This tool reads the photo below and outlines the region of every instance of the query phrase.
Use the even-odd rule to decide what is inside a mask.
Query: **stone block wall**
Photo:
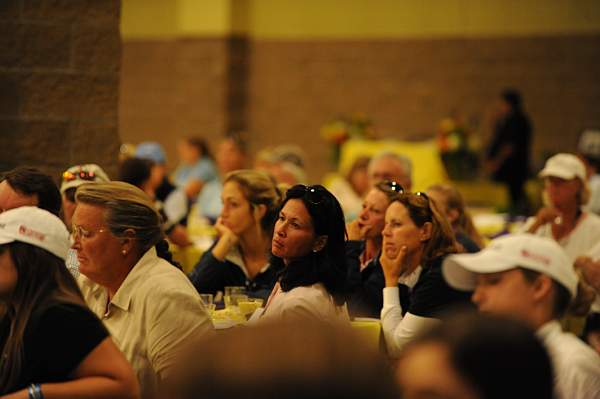
[[[121,59],[121,42],[119,28],[120,0],[2,0],[0,4],[0,170],[6,170],[19,165],[35,166],[58,178],[63,170],[73,164],[88,162],[98,163],[110,173],[116,172],[116,164],[120,142],[118,131],[118,93]]]

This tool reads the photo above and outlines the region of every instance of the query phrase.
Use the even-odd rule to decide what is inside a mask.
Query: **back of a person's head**
[[[511,318],[471,313],[450,316],[440,324],[420,336],[407,346],[402,358],[410,356],[411,352],[426,344],[440,344],[448,350],[450,365],[455,371],[478,395],[480,399],[530,398],[549,399],[553,398],[553,373],[551,360],[544,346],[530,327]],[[403,372],[401,358],[399,373]]]
[[[151,176],[152,169],[154,162],[148,159],[134,157],[123,160],[119,166],[118,176],[118,180],[131,184],[142,189],[143,184],[149,180]]]
[[[478,246],[483,247],[483,240],[476,228],[471,217],[466,208],[465,202],[461,193],[456,187],[450,184],[443,184],[435,184],[429,187],[427,191],[431,190],[441,194],[446,199],[446,206],[448,210],[454,210],[457,214],[457,218],[454,224],[456,229],[468,235]]]
[[[11,188],[19,193],[29,196],[35,195],[37,198],[37,207],[44,209],[58,216],[61,208],[61,196],[58,187],[51,177],[43,173],[39,170],[31,167],[18,167],[5,173],[1,179],[7,181]]]
[[[193,147],[197,150],[200,157],[204,157],[212,159],[213,157],[208,144],[206,140],[202,137],[196,136],[188,137],[184,140],[188,145]]]
[[[180,373],[176,388],[184,399],[202,398],[225,399],[240,397],[268,399],[282,398],[291,399],[330,399],[334,398],[367,399],[397,398],[397,393],[390,369],[379,354],[372,350],[351,331],[337,327],[309,323],[295,324],[284,322],[241,329],[232,329],[219,334],[207,341],[199,342],[194,351],[190,353],[187,361],[180,362],[184,370]]]
[[[514,110],[519,110],[522,106],[522,98],[521,94],[518,90],[511,88],[506,88],[506,89],[502,91],[501,96],[502,99],[511,106]]]

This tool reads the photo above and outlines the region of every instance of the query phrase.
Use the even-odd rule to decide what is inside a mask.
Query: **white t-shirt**
[[[586,255],[595,261],[600,261],[600,243],[599,243],[593,247]],[[596,298],[594,302],[591,307],[591,312],[594,313],[600,313],[600,292],[596,292]]]
[[[349,318],[347,312],[344,308],[336,306],[332,298],[326,290],[323,284],[319,283],[309,286],[302,286],[294,288],[287,292],[283,292],[278,282],[268,300],[263,313],[261,317],[258,321],[262,323],[271,321],[307,319],[316,320],[321,322],[334,323],[340,322],[345,323],[349,323]]]
[[[563,332],[558,321],[551,321],[539,328],[537,334],[544,344],[548,351],[553,364],[555,383],[555,393],[558,399],[585,399],[600,398],[600,356],[584,343],[571,333]]]
[[[591,193],[589,203],[583,208],[586,210],[592,212],[596,214],[600,214],[600,174],[593,175],[588,181],[588,185]]]
[[[582,218],[571,233],[557,241],[565,251],[569,257],[573,261],[579,256],[586,255],[594,246],[600,242],[600,217],[592,213],[587,212],[583,212]],[[538,236],[554,239],[552,232],[552,225],[549,223],[538,228],[534,234]],[[523,233],[527,231],[535,221],[534,217],[528,219],[522,229]]]

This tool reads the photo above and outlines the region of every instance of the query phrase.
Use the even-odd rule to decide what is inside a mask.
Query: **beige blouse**
[[[264,312],[258,321],[259,323],[281,320],[287,321],[292,320],[307,319],[315,321],[330,323],[349,323],[349,317],[346,308],[336,306],[331,296],[326,290],[323,284],[319,283],[309,286],[305,286],[297,287],[287,292],[282,291],[278,282],[274,288],[265,306]]]

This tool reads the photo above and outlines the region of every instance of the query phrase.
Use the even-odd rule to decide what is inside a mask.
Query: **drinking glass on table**
[[[248,298],[245,300],[238,300],[238,307],[240,311],[243,315],[247,317],[253,314],[258,308],[262,307],[263,299],[259,298]]]
[[[227,286],[223,288],[225,289],[224,298],[225,307],[227,308],[231,306],[237,306],[237,300],[240,295],[245,295],[246,291],[246,287],[240,286]]]
[[[213,296],[213,294],[199,294],[200,296],[200,298],[205,306],[208,306],[214,303]]]

